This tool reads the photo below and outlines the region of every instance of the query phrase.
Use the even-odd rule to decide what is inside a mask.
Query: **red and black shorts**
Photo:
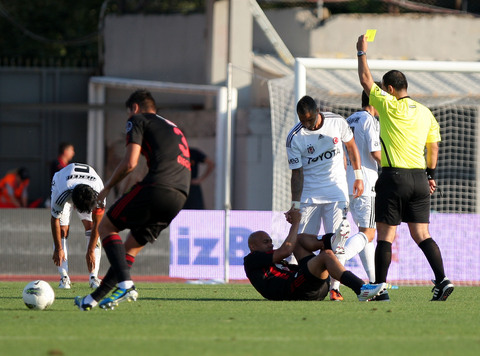
[[[291,293],[288,299],[291,300],[323,300],[328,294],[330,286],[330,279],[320,279],[312,274],[308,269],[307,262],[316,256],[312,254],[303,258],[298,262],[299,268],[290,281],[290,285]]]
[[[421,223],[429,223],[430,211],[430,189],[425,170],[421,169],[410,169],[394,168],[384,167],[376,183],[375,218],[376,222],[381,222],[392,226],[398,225],[402,222]]]
[[[116,201],[112,207],[108,210],[107,215],[113,224],[121,231],[126,229],[130,229],[133,236],[140,245],[144,245],[148,242],[153,243],[157,238],[162,230],[166,228],[182,208],[187,198],[186,194],[176,189],[155,185],[143,185],[139,182],[131,189]]]

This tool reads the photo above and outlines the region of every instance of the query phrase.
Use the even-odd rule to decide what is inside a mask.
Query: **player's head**
[[[64,156],[66,157],[69,162],[73,157],[74,157],[75,153],[73,144],[72,144],[68,142],[61,142],[59,146],[58,153],[59,155]]]
[[[21,181],[24,181],[30,178],[30,175],[28,169],[24,167],[20,167],[17,171],[18,175],[19,176]]]
[[[80,184],[75,186],[72,193],[72,201],[74,205],[78,212],[83,213],[87,213],[91,212],[94,208],[96,204],[97,192],[94,191],[93,188],[85,184]]]
[[[156,104],[154,99],[150,92],[144,89],[138,89],[130,95],[125,104],[127,109],[128,110],[133,113],[135,112],[135,108],[138,107],[139,112],[144,112],[142,113],[151,112],[156,112]]]
[[[369,95],[364,91],[362,91],[361,104],[363,109],[364,108],[370,105],[369,100]],[[377,81],[375,81],[375,84],[381,88],[381,82]]]
[[[387,89],[389,85],[390,86],[398,92],[399,91],[403,90],[407,90],[408,86],[408,83],[405,75],[401,72],[397,70],[392,70],[386,73],[385,73],[382,79],[384,89]]]
[[[301,98],[297,104],[297,113],[300,121],[304,127],[310,130],[315,130],[318,122],[318,118],[319,110],[317,105],[315,101],[311,96],[305,96]]]
[[[271,237],[264,231],[256,231],[251,234],[248,239],[248,244],[250,251],[254,251],[267,252],[273,250],[273,245]]]

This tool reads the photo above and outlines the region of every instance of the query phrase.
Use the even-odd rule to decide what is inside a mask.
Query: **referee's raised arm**
[[[357,50],[358,66],[358,73],[360,82],[365,92],[369,95],[374,82],[373,78],[369,69],[366,56],[367,52],[367,48],[368,46],[365,35],[361,35],[358,39],[356,46]]]

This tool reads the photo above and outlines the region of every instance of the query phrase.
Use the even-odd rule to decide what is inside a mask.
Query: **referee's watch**
[[[365,53],[367,52],[362,51],[358,51],[357,53],[357,57],[359,57],[367,54]]]

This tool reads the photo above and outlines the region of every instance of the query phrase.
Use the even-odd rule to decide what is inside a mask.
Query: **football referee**
[[[375,186],[377,197],[375,205],[375,211],[377,227],[377,245],[375,253],[375,263],[376,283],[385,283],[392,256],[392,244],[395,239],[397,226],[403,221],[408,224],[411,236],[426,256],[435,276],[432,301],[445,301],[454,290],[454,286],[445,275],[442,257],[439,247],[431,237],[428,229],[430,213],[430,196],[436,189],[434,175],[438,157],[438,143],[441,139],[437,121],[429,109],[409,97],[407,91],[407,79],[402,72],[395,70],[388,71],[382,78],[382,88],[375,84],[367,63],[367,43],[365,35],[361,35],[357,40],[358,73],[361,85],[369,95],[370,103],[379,113],[381,146],[381,158],[382,172]],[[388,293],[384,293],[375,299],[381,301],[389,301]]]

